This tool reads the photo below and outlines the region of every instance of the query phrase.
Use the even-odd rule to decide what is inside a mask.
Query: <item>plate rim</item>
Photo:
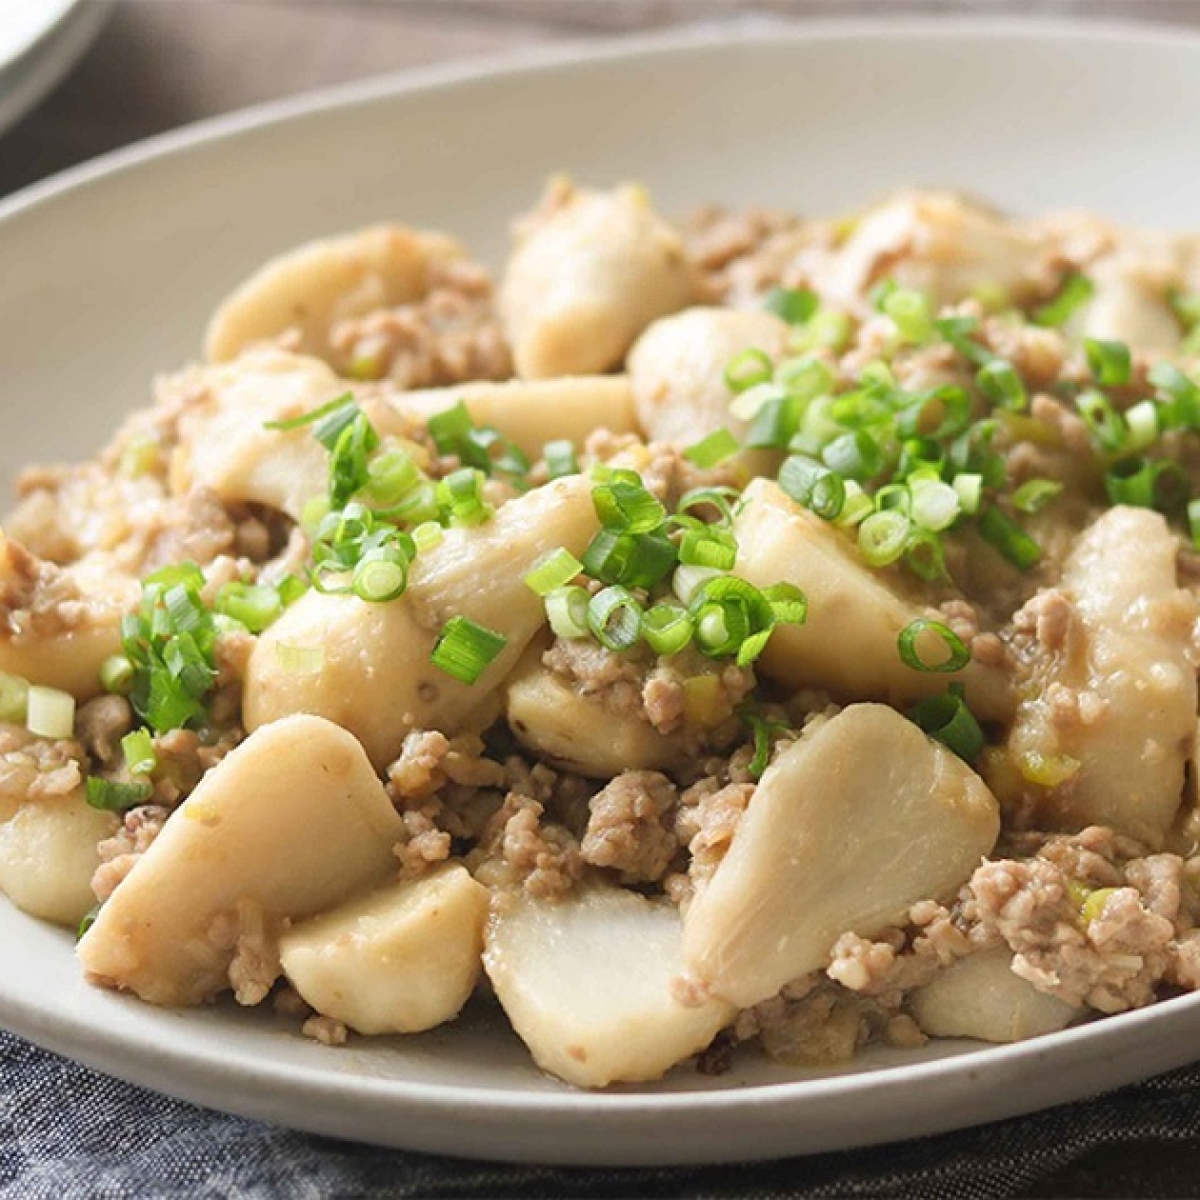
[[[981,1068],[1018,1071],[1048,1057],[1068,1058],[1115,1034],[1129,1044],[1159,1024],[1189,1020],[1200,1032],[1200,992],[1007,1046],[986,1045],[944,1058],[838,1075],[750,1085],[734,1090],[655,1092],[514,1091],[508,1088],[387,1079],[293,1063],[259,1062],[219,1047],[202,1052],[139,1040],[133,1033],[107,1031],[98,1053],[91,1043],[92,1030],[80,1020],[42,1009],[0,980],[0,1017],[5,1028],[44,1047],[131,1082],[202,1104],[208,1094],[240,1089],[221,1109],[270,1121],[269,1100],[283,1089],[357,1105],[415,1105],[429,1111],[567,1119],[585,1115],[633,1118],[686,1110],[691,1114],[735,1106],[748,1111],[781,1110],[796,1102],[845,1101],[874,1088],[918,1085]],[[23,188],[0,201],[0,225],[6,226],[58,197],[190,151],[330,111],[390,101],[407,95],[584,65],[706,50],[718,44],[809,43],[833,40],[1007,38],[1087,44],[1120,42],[1200,54],[1200,29],[1144,21],[1088,19],[1081,23],[1037,16],[792,19],[755,15],[602,39],[573,37],[553,43],[403,70],[271,101],[197,121],[115,150]],[[283,1122],[318,1133],[331,1131],[330,1120],[299,1120],[293,1112]],[[1129,1082],[1146,1074],[1135,1062],[1111,1077]],[[956,1117],[938,1126],[946,1130],[996,1118]],[[841,1144],[868,1144],[871,1132],[856,1131]],[[1184,1046],[1179,1063],[1196,1057]],[[556,1161],[584,1162],[574,1153]],[[1026,1111],[1018,1100],[1006,1112]],[[159,1078],[165,1067],[173,1073],[167,1081]],[[675,1157],[640,1161],[682,1161]]]

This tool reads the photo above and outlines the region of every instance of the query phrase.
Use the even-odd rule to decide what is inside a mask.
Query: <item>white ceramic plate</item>
[[[196,354],[204,318],[224,290],[270,254],[313,235],[391,216],[447,228],[498,260],[511,216],[530,201],[546,173],[564,168],[591,182],[643,179],[668,211],[709,199],[830,213],[905,183],[961,185],[1021,211],[1082,204],[1121,220],[1180,227],[1200,224],[1194,133],[1200,112],[1200,41],[1174,33],[938,23],[794,28],[758,22],[579,52],[542,53],[515,66],[450,68],[275,107],[166,137],[34,189],[0,207],[0,400],[6,416],[0,474],[26,461],[87,456],[124,410],[147,399],[149,376]],[[512,1034],[484,1006],[432,1035],[324,1049],[260,1015],[226,1008],[165,1012],[86,987],[77,976],[70,938],[0,905],[0,1022],[37,1042],[127,1078],[204,1104],[321,1132],[428,1151],[546,1162],[630,1164],[753,1158],[836,1148],[942,1130],[1045,1107],[1184,1063],[1200,1044],[1200,995],[1009,1048],[938,1042],[919,1054],[876,1051],[841,1072],[797,1072],[748,1057],[730,1075],[708,1080],[685,1068],[657,1087],[582,1095],[539,1075]]]
[[[70,70],[98,35],[111,10],[109,0],[0,0],[0,134],[41,100]]]

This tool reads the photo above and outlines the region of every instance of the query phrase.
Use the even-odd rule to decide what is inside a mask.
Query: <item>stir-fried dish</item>
[[[655,1079],[686,1059],[717,1073],[749,1042],[793,1065],[834,1063],[871,1041],[912,1048],[938,1036],[1012,1042],[1200,988],[1200,829],[1196,791],[1200,479],[1200,238],[1122,230],[1083,214],[1014,221],[948,193],[909,193],[837,221],[708,209],[670,225],[636,186],[594,192],[557,179],[517,231],[498,285],[452,237],[387,225],[309,244],[262,267],[216,310],[201,363],[168,377],[92,463],[27,469],[0,545],[0,888],[24,911],[79,930],[78,957],[88,980],[159,1005],[267,1004],[319,1041],[423,1031],[455,1018],[474,992],[492,995],[541,1068],[581,1087]]]

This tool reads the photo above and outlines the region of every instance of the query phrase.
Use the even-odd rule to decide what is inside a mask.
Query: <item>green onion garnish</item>
[[[504,635],[486,628],[463,616],[457,615],[447,621],[438,637],[431,655],[431,662],[445,673],[466,684],[473,685],[487,668],[507,646],[508,638]]]
[[[288,607],[308,591],[308,584],[296,575],[288,574],[282,578],[276,586],[279,599],[284,608]]]
[[[420,553],[425,553],[437,547],[444,540],[445,532],[443,528],[437,521],[428,520],[420,523],[411,530],[411,534],[416,550]]]
[[[1093,297],[1095,289],[1090,279],[1080,273],[1070,273],[1064,279],[1057,295],[1050,301],[1035,310],[1032,317],[1037,324],[1050,327],[1060,327],[1066,323],[1079,307],[1087,303]]]
[[[790,324],[803,324],[810,320],[819,308],[819,298],[812,292],[806,289],[776,287],[769,291],[764,300],[764,308]]]
[[[804,403],[833,390],[835,381],[833,372],[821,359],[807,355],[782,360],[775,369],[775,381],[790,395]]]
[[[1181,468],[1175,462],[1132,458],[1114,464],[1105,475],[1105,489],[1111,503],[1147,508],[1169,512],[1181,506],[1187,497],[1188,480]]]
[[[525,575],[523,582],[537,595],[543,597],[567,584],[583,570],[583,564],[563,548],[559,548],[544,555],[530,572]]]
[[[928,296],[919,291],[899,288],[893,288],[883,299],[880,308],[894,323],[904,341],[919,346],[930,340],[936,333],[933,310]]]
[[[1062,493],[1064,486],[1061,482],[1042,479],[1031,479],[1017,488],[1012,497],[1013,506],[1020,512],[1028,514],[1038,513]]]
[[[939,480],[917,479],[910,484],[912,498],[910,513],[913,522],[921,528],[933,532],[941,532],[955,523],[961,513],[961,504],[958,493],[952,486]]]
[[[800,427],[802,403],[795,395],[785,393],[771,396],[757,410],[743,439],[743,443],[747,448],[786,449]]]
[[[911,521],[905,513],[897,510],[885,510],[876,512],[866,518],[858,527],[858,547],[865,561],[872,567],[882,567],[897,561],[903,554],[909,539]]]
[[[153,785],[144,779],[128,783],[110,780],[97,776],[88,776],[86,780],[86,801],[91,807],[108,811],[121,812],[145,803],[153,793]]]
[[[701,469],[708,469],[714,467],[737,453],[741,444],[727,428],[720,428],[693,445],[684,452],[684,457]]]
[[[638,640],[641,630],[642,610],[636,599],[625,587],[614,585],[603,589],[590,599],[587,610],[587,625],[592,633],[606,649],[619,652],[630,649]]]
[[[1098,448],[1105,453],[1116,453],[1125,449],[1128,439],[1128,430],[1125,420],[1103,393],[1092,389],[1080,393],[1075,402],[1077,410],[1087,425]]]
[[[982,393],[995,407],[1015,412],[1024,411],[1028,406],[1028,395],[1023,381],[1011,363],[999,358],[994,358],[979,369],[974,380]]]
[[[684,565],[711,567],[721,570],[731,570],[736,564],[738,547],[735,537],[726,530],[697,522],[697,526],[685,529],[678,548],[678,561]]]
[[[484,474],[471,466],[452,471],[437,484],[437,498],[440,507],[444,509],[451,524],[462,527],[478,526],[490,520],[494,509],[483,498]]]
[[[1084,347],[1089,367],[1097,383],[1103,387],[1119,387],[1128,383],[1131,375],[1132,367],[1132,359],[1129,346],[1121,341],[1084,338]]]
[[[772,377],[773,369],[770,357],[761,349],[747,349],[734,356],[727,364],[724,373],[724,378],[727,388],[736,395],[757,384],[769,381]]]
[[[216,596],[215,611],[230,617],[244,625],[251,633],[261,633],[282,614],[284,602],[278,589],[266,586],[253,585],[238,581],[230,581],[223,585]]]
[[[1200,550],[1200,499],[1192,499],[1187,506],[1187,514],[1189,530],[1193,548]]]
[[[410,454],[400,449],[391,449],[379,454],[369,461],[367,468],[368,479],[363,491],[366,498],[383,507],[394,506],[421,481],[422,475],[416,463]]]
[[[590,596],[587,590],[580,586],[558,588],[545,597],[545,608],[550,627],[557,637],[575,639],[586,637],[589,632],[587,618]]]
[[[74,735],[75,698],[63,690],[30,684],[26,697],[26,728],[36,736],[58,739],[70,738]]]
[[[264,428],[276,431],[290,431],[319,421],[354,403],[353,393],[346,393],[313,410],[293,418],[264,422]]]
[[[990,507],[983,511],[979,521],[979,529],[983,538],[994,547],[1010,562],[1022,570],[1028,570],[1041,559],[1041,547],[1019,525],[998,508]]]
[[[97,904],[90,909],[81,920],[76,931],[76,941],[80,941],[90,929],[95,922],[99,914],[101,905]]]
[[[408,560],[398,546],[388,545],[373,549],[364,554],[354,568],[351,585],[354,594],[366,602],[381,603],[397,599],[404,591],[407,584],[407,570]]]
[[[822,464],[802,455],[791,455],[783,464],[779,471],[778,482],[781,489],[794,500],[823,518],[832,521],[840,515],[845,501],[845,483],[841,476]]]
[[[30,684],[25,678],[13,674],[0,672],[0,720],[11,723],[24,724],[27,716],[27,700]]]
[[[547,467],[548,475],[551,480],[580,473],[580,468],[575,448],[572,442],[564,438],[546,443],[543,450],[543,457]]]
[[[907,667],[923,672],[956,672],[965,667],[971,658],[970,649],[950,627],[939,621],[922,618],[912,622],[901,631],[898,638],[899,655]],[[946,655],[940,659],[931,661],[923,656],[917,645],[918,640],[924,634],[936,635],[941,642]]]
[[[629,534],[612,529],[602,529],[595,535],[582,555],[582,564],[587,574],[600,581],[632,587],[652,587],[668,574],[677,561],[677,547],[668,537],[660,533]]]
[[[129,772],[134,775],[147,775],[153,772],[157,764],[157,757],[151,735],[146,729],[139,729],[126,734],[121,741],[122,753]]]
[[[950,345],[964,358],[977,366],[981,367],[991,362],[994,356],[987,348],[974,340],[970,335],[976,332],[978,323],[973,316],[952,316],[941,318],[935,321],[935,327],[942,339]]]
[[[602,525],[608,529],[630,534],[650,533],[659,530],[665,520],[666,512],[661,502],[639,482],[633,483],[623,479],[615,479],[608,482],[602,482],[593,487],[592,494],[593,505]]]
[[[678,605],[667,603],[658,603],[647,609],[642,617],[641,631],[643,638],[656,654],[670,656],[685,648],[692,640],[694,631],[693,621],[685,608]]]
[[[968,763],[974,762],[986,744],[986,740],[977,721],[967,705],[960,686],[953,685],[947,693],[929,697],[920,701],[909,710],[909,718],[930,736],[941,742]]]

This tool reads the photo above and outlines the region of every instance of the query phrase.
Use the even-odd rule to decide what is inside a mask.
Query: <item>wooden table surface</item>
[[[884,0],[406,0],[114,0],[111,18],[94,46],[67,81],[0,141],[0,195],[108,150],[203,117],[318,87],[442,60],[495,53],[537,43],[614,34],[744,11],[781,13],[801,17],[908,12],[1037,12],[1083,19],[1131,17],[1200,27],[1200,0],[926,0],[918,3]],[[1046,1195],[1072,1195],[1113,1169],[1094,1160],[1050,1182]],[[1136,1154],[1122,1164],[1137,1179]]]

